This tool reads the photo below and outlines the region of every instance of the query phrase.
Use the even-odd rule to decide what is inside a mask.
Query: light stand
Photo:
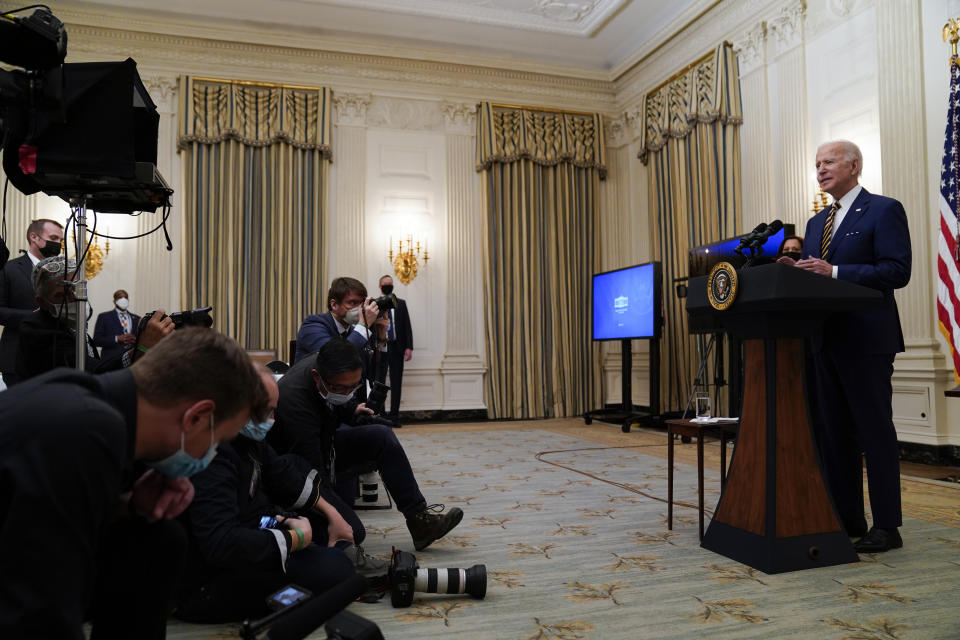
[[[72,287],[76,306],[76,317],[75,368],[81,371],[85,370],[85,364],[87,349],[87,282],[85,274],[85,265],[87,236],[86,231],[86,195],[69,200],[74,207],[73,216],[75,223],[75,236],[74,247],[77,265]]]

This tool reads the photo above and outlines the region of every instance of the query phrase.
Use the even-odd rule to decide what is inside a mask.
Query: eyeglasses
[[[322,378],[319,378],[326,392],[341,395],[351,395],[360,387],[361,383],[357,383],[356,385],[345,385],[331,384]]]

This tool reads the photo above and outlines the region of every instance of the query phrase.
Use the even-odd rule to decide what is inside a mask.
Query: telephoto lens
[[[378,474],[375,472],[360,474],[358,478],[359,480],[361,501],[365,503],[376,503],[378,500]]]
[[[486,565],[475,565],[469,569],[449,568],[434,568],[420,569],[413,554],[394,549],[388,574],[391,592],[391,605],[396,608],[408,607],[412,604],[414,592],[453,594],[468,594],[478,599],[484,599],[486,592]]]

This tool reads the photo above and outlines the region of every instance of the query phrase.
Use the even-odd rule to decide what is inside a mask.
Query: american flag
[[[950,348],[956,384],[960,385],[960,293],[960,228],[958,224],[958,211],[960,207],[960,132],[960,58],[952,55],[950,65],[951,79],[940,187],[939,209],[940,213],[940,230],[938,244],[938,267],[937,306],[938,325]]]

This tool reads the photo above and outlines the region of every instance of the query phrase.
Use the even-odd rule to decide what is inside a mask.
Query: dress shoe
[[[387,418],[390,420],[391,424],[394,428],[401,428],[402,425],[397,414],[387,414]]]
[[[870,530],[864,537],[854,543],[854,548],[857,553],[873,553],[884,552],[893,549],[900,548],[904,545],[897,528],[889,529],[884,529],[874,526]]]
[[[842,523],[848,537],[856,537],[858,538],[863,537],[867,534],[868,530],[867,524],[865,518],[858,519],[842,519]]]
[[[446,513],[439,513],[444,509],[443,505],[432,505],[406,519],[406,523],[412,537],[416,551],[421,551],[433,542],[446,534],[459,524],[463,517],[463,512],[460,508],[454,507]]]

